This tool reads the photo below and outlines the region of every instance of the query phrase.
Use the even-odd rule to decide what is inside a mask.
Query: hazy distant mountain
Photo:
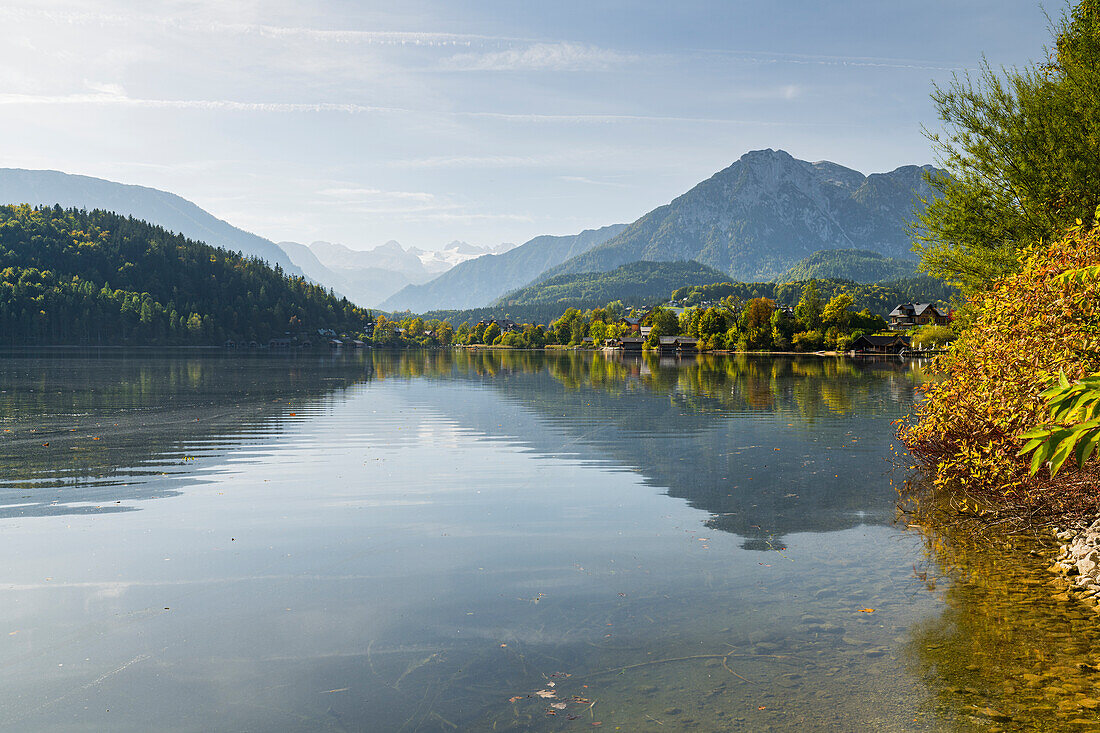
[[[263,259],[272,265],[278,264],[290,274],[302,274],[285,253],[271,241],[237,228],[215,217],[191,202],[171,193],[147,187],[118,183],[102,179],[47,170],[0,169],[0,203],[59,204],[63,207],[106,210],[133,217],[181,234],[191,239]]]
[[[810,163],[793,158],[787,152],[768,150],[747,152],[739,160],[666,205],[649,212],[612,239],[542,274],[540,280],[565,272],[604,272],[634,261],[694,260],[731,274],[736,280],[751,281],[778,277],[805,256],[824,249],[863,249],[894,257],[908,257],[910,246],[906,225],[922,199],[933,195],[922,175],[937,170],[929,166],[905,166],[891,172],[867,176],[831,162]]]
[[[890,258],[876,252],[864,250],[838,249],[819,251],[801,260],[793,267],[777,279],[781,282],[795,282],[816,279],[843,279],[861,283],[873,283],[910,278],[917,276],[917,260]]]
[[[487,254],[502,254],[516,247],[515,243],[505,243],[495,246],[477,246],[458,240],[454,240],[441,250],[422,250],[414,247],[409,250],[417,255],[426,269],[431,273],[440,274],[463,262],[480,257]]]
[[[620,224],[582,232],[571,236],[540,236],[501,254],[487,255],[459,264],[426,284],[408,286],[382,303],[381,308],[392,311],[410,310],[416,312],[443,309],[464,309],[485,306],[511,290],[529,283],[547,269],[605,242],[623,230],[626,226]]]
[[[668,300],[672,292],[678,288],[729,281],[727,274],[697,262],[649,262],[641,261],[627,264],[607,273],[566,273],[513,291],[501,297],[494,305],[505,306],[559,303],[562,309],[595,302],[602,305],[620,299],[627,305],[648,305]]]
[[[299,268],[311,279],[335,290],[359,305],[373,307],[409,284],[422,283],[462,262],[494,252],[506,252],[514,246],[510,244],[482,247],[458,241],[452,242],[441,250],[423,250],[413,247],[406,249],[393,240],[368,250],[354,250],[342,244],[320,241],[308,245],[292,242],[280,242],[279,245]]]

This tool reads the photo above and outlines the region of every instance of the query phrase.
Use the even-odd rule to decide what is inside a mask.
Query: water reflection
[[[703,356],[686,360],[577,354],[462,352],[424,360],[410,359],[389,370],[377,367],[378,376],[405,376],[405,363],[416,376],[437,375],[457,379],[475,378],[516,405],[515,411],[472,411],[465,397],[448,406],[444,395],[434,395],[436,405],[475,430],[488,434],[501,431],[518,436],[536,451],[559,456],[564,446],[585,456],[638,470],[647,482],[714,515],[708,526],[744,536],[746,549],[783,549],[785,535],[794,531],[833,531],[869,523],[888,524],[894,516],[894,496],[881,490],[888,473],[893,421],[911,404],[919,376],[912,364],[895,360],[875,362],[838,359]],[[533,423],[526,419],[532,412],[541,419]]]
[[[5,402],[4,490],[33,511],[2,523],[0,554],[13,558],[0,587],[0,728],[131,730],[560,730],[599,723],[609,730],[901,730],[938,725],[923,669],[909,658],[910,630],[939,612],[939,600],[912,574],[920,539],[889,526],[895,496],[884,474],[891,422],[912,401],[914,378],[903,364],[779,358],[617,359],[593,354],[440,351],[279,357],[32,359],[0,361]],[[56,504],[141,507],[141,512],[50,517]],[[20,450],[36,441],[89,449],[39,455],[22,461]]]
[[[154,357],[109,351],[90,351],[45,357],[25,353],[0,360],[0,517],[108,513],[136,510],[133,501],[174,496],[184,487],[198,480],[197,471],[253,437],[278,433],[281,422],[318,411],[331,394],[369,377],[374,362],[366,359],[280,355],[274,358],[244,358],[220,354],[186,357]]]
[[[502,422],[519,416],[490,411],[479,424],[466,404],[451,405],[458,420],[487,435],[507,434],[546,454],[560,455],[564,430],[569,445],[594,459],[637,469],[651,483],[715,515],[709,526],[746,536],[746,548],[782,548],[782,535],[794,530],[823,531],[888,520],[892,507],[876,488],[885,467],[879,449],[891,436],[881,419],[870,430],[836,430],[836,418],[892,418],[911,398],[917,370],[906,362],[702,356],[690,359],[607,356],[601,353],[442,350],[423,352],[357,352],[335,355],[219,355],[183,358],[154,358],[105,352],[50,358],[23,357],[0,360],[0,517],[42,514],[101,513],[134,510],[134,500],[170,497],[196,478],[196,469],[254,436],[268,437],[286,421],[317,413],[333,393],[373,378],[476,380],[543,419],[519,424]],[[869,457],[865,465],[846,465],[841,474],[827,452],[863,440]]]
[[[925,541],[927,560],[912,569],[927,591],[939,594],[945,606],[942,613],[914,626],[909,652],[912,665],[936,692],[936,709],[940,719],[953,721],[958,729],[1070,731],[1100,730],[1100,625],[1095,611],[1061,593],[1047,570],[1050,542],[1031,533],[1007,535],[969,518],[945,517],[937,512],[920,511],[910,519]],[[918,487],[909,493],[927,497],[929,492]]]

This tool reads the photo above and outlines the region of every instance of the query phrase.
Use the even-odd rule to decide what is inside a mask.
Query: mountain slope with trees
[[[270,240],[234,227],[180,196],[153,188],[119,183],[102,179],[47,170],[6,169],[0,169],[0,204],[59,205],[63,208],[100,209],[147,221],[197,241],[262,259],[272,265],[278,264],[284,271],[293,274],[302,274],[285,252]]]
[[[696,262],[674,262],[668,263],[634,262],[605,273],[563,274],[542,282],[509,293],[498,300],[495,305],[531,305],[547,303],[598,302],[604,303],[617,300],[640,304],[662,301],[672,291],[681,287],[721,282],[729,278],[726,274]]]
[[[791,282],[815,279],[840,279],[863,283],[874,283],[916,277],[918,263],[914,260],[887,257],[876,252],[865,250],[837,249],[819,251],[802,260],[777,279],[781,282]]]
[[[0,207],[0,330],[4,344],[219,344],[227,338],[263,341],[288,333],[309,332],[322,327],[350,333],[360,333],[371,320],[369,313],[299,277],[288,276],[277,264],[273,270],[265,262],[191,240],[148,223],[109,212],[19,205]]]
[[[612,239],[542,274],[541,280],[563,273],[609,271],[628,262],[694,260],[748,281],[778,277],[805,256],[825,249],[863,249],[894,257],[906,257],[911,246],[907,223],[933,193],[924,177],[942,174],[930,166],[904,166],[891,172],[867,176],[831,162],[810,163],[796,159],[784,151],[766,150],[748,152],[739,160],[666,205],[649,212]]]

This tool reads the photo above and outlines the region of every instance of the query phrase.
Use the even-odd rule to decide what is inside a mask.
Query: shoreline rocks
[[[1050,568],[1052,572],[1064,577],[1068,586],[1066,593],[1067,597],[1077,597],[1093,608],[1100,606],[1100,518],[1088,526],[1081,526],[1054,530],[1054,538],[1064,543],[1060,547],[1054,563]]]

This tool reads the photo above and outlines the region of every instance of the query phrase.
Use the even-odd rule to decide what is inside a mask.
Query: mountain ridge
[[[667,261],[691,259],[726,272],[744,282],[777,277],[800,259],[823,249],[864,249],[895,257],[909,253],[910,241],[905,224],[910,215],[933,193],[923,176],[942,174],[930,165],[910,165],[868,176],[830,161],[804,162],[781,150],[753,150],[675,199],[645,214],[612,239],[541,274],[539,281],[566,272],[604,272],[632,261]]]
[[[501,254],[489,254],[462,263],[423,285],[410,285],[383,301],[380,307],[385,310],[422,312],[446,309],[466,309],[484,306],[508,292],[531,282],[547,269],[595,246],[614,236],[625,228],[626,224],[616,224],[565,236],[541,235]]]
[[[183,235],[189,239],[262,259],[272,266],[277,265],[290,274],[298,275],[304,274],[286,253],[273,242],[229,224],[179,195],[151,187],[116,182],[94,177],[51,170],[0,168],[0,204],[59,205],[63,208],[97,209],[135,218]]]

